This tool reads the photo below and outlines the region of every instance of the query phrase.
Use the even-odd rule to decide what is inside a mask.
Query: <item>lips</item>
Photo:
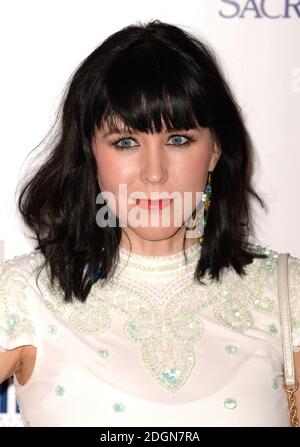
[[[170,199],[162,199],[154,200],[148,199],[144,200],[140,199],[136,199],[136,204],[145,209],[162,209],[168,207],[166,206],[170,206],[173,200],[172,198]]]

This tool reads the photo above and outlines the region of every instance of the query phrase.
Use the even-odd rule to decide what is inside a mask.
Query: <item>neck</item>
[[[124,251],[130,251],[130,252],[144,256],[165,256],[180,252],[193,246],[198,242],[198,238],[188,238],[184,240],[183,237],[174,237],[166,239],[160,240],[149,240],[135,237],[130,239],[131,245],[129,242],[127,237],[123,235],[120,244],[120,249]]]

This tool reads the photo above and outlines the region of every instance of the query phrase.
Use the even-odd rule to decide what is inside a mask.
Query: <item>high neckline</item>
[[[133,252],[123,248],[119,248],[119,266],[127,268],[142,271],[158,272],[174,270],[180,269],[182,266],[194,264],[199,259],[201,247],[200,243],[197,240],[193,245],[185,249],[186,259],[185,258],[183,249],[174,253],[166,255],[144,255]]]

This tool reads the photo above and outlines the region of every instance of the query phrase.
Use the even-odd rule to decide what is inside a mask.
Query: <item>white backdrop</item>
[[[4,260],[32,249],[32,243],[24,236],[22,227],[16,216],[15,199],[15,190],[26,166],[25,159],[28,154],[44,137],[52,124],[63,88],[69,76],[83,59],[110,34],[131,23],[150,20],[156,18],[177,25],[202,37],[213,47],[221,63],[225,75],[243,111],[246,122],[254,143],[256,156],[254,187],[267,203],[266,212],[255,203],[256,241],[278,251],[286,251],[300,258],[299,225],[300,221],[299,180],[300,152],[299,142],[300,112],[300,0],[194,0],[153,0],[146,2],[134,0],[107,2],[96,0],[42,0],[11,0],[2,4],[0,34],[2,60],[0,74],[1,100],[0,104],[1,132],[0,173],[0,240],[5,241]],[[2,425],[17,423],[18,419],[5,418],[2,414]],[[8,412],[14,412],[14,406],[10,405]]]

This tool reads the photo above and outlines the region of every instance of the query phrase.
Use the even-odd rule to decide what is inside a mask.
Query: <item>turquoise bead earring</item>
[[[203,232],[201,236],[197,239],[202,247],[204,240],[204,235],[203,237],[204,230],[207,220],[208,210],[211,203],[211,193],[212,195],[211,179],[212,171],[208,171],[208,178],[206,186],[204,193],[201,200],[205,202],[204,207],[204,213],[203,228]]]

